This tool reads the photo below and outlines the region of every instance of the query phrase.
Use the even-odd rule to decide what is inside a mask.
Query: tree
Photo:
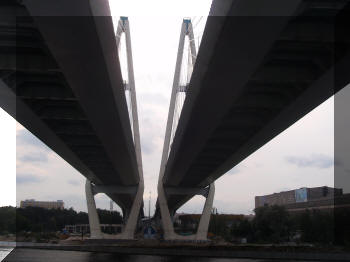
[[[15,233],[16,231],[16,212],[14,207],[9,206],[7,207],[0,207],[0,234]]]
[[[295,216],[295,222],[297,223],[298,227],[301,232],[301,240],[304,242],[321,243],[325,243],[329,244],[334,242],[334,218],[332,212],[327,212],[319,210],[307,210]]]
[[[244,237],[248,239],[250,239],[252,236],[252,228],[251,224],[247,219],[243,217],[244,218],[238,218],[232,223],[231,228],[231,236],[236,237]]]
[[[81,212],[77,213],[74,209],[47,209],[36,207],[19,208],[11,207],[0,207],[0,234],[14,233],[19,232],[52,232],[61,231],[66,225],[87,224],[89,223],[88,218],[88,214],[85,212]],[[118,224],[122,223],[122,218],[119,212],[98,209],[98,213],[102,224]]]
[[[290,240],[289,239],[291,228],[291,222],[289,214],[285,208],[286,207],[280,206],[275,205],[273,206],[268,206],[256,208],[254,211],[255,212],[255,216],[252,222],[254,233],[254,237],[255,241],[260,242],[271,242],[275,243],[282,242]]]

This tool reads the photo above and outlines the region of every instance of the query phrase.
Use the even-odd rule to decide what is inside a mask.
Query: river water
[[[10,251],[10,249],[0,249],[0,258],[6,254],[7,258],[3,258],[3,262],[60,262],[64,261],[75,262],[142,262],[175,262],[179,261],[190,262],[258,262],[267,262],[273,260],[249,259],[235,259],[213,258],[200,258],[190,257],[168,256],[131,255],[124,255],[116,254],[98,253],[86,252],[66,251],[45,250],[25,249],[17,248],[7,255]],[[291,260],[287,261],[291,262]]]

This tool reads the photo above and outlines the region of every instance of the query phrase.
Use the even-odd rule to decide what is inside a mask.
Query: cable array
[[[120,23],[119,21],[118,26],[122,29],[120,34],[115,36],[120,39],[119,40],[118,50],[120,65],[122,76],[125,93],[125,95],[127,106],[129,118],[130,126],[131,124],[132,137],[134,140],[134,134],[133,117],[132,110],[131,93],[129,85],[128,73],[127,56],[127,52],[125,34],[125,28],[121,22]]]
[[[192,56],[196,54],[191,54],[191,43],[196,48],[193,42],[196,39],[190,39],[191,34],[187,31],[185,35],[184,43],[183,54],[181,62],[179,81],[179,85],[176,93],[175,102],[174,112],[171,131],[169,149],[168,153],[170,153],[173,141],[176,133],[182,110],[186,97],[186,93],[188,88],[192,73],[193,69]],[[190,21],[188,24],[187,30],[191,30],[192,25]],[[200,18],[197,23],[200,21],[202,20]]]
[[[195,36],[194,40],[196,43],[197,48],[198,46],[198,50],[199,50],[205,27],[207,19],[207,16],[195,16],[192,18],[193,30]]]

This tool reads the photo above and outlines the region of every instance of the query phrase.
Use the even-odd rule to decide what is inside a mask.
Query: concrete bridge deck
[[[266,2],[250,0],[236,1],[214,1],[207,22],[182,111],[164,173],[163,182],[165,192],[188,189],[189,194],[166,194],[169,210],[176,210],[193,196],[199,189],[207,186],[319,105],[350,82],[350,76],[345,72],[350,64],[350,43],[344,28],[349,13],[344,11],[350,1],[270,1]]]
[[[20,123],[76,169],[96,186],[100,186],[98,190],[105,193],[121,207],[124,213],[131,209],[140,183],[143,185],[142,172],[139,168],[125,94],[125,88],[120,68],[116,38],[109,8],[108,1],[88,1],[84,0],[70,1],[26,1],[4,0],[0,4],[0,106]]]

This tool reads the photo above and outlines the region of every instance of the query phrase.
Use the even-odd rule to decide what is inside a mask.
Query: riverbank
[[[0,241],[0,248],[11,248],[16,247],[16,242],[12,241]]]
[[[5,235],[0,235],[0,242],[15,242],[16,240],[16,235],[11,235],[9,236],[10,235],[3,236]]]
[[[209,257],[224,258],[245,258],[256,259],[299,260],[330,261],[350,261],[350,252],[339,247],[323,247],[276,245],[221,245],[210,243],[192,243],[170,242],[146,241],[119,241],[107,244],[106,243],[100,244],[95,241],[95,243],[87,242],[78,244],[73,242],[64,244],[23,243],[17,243],[17,248],[30,249],[75,251],[85,252],[106,253],[111,253],[127,255],[142,255],[165,256]]]

